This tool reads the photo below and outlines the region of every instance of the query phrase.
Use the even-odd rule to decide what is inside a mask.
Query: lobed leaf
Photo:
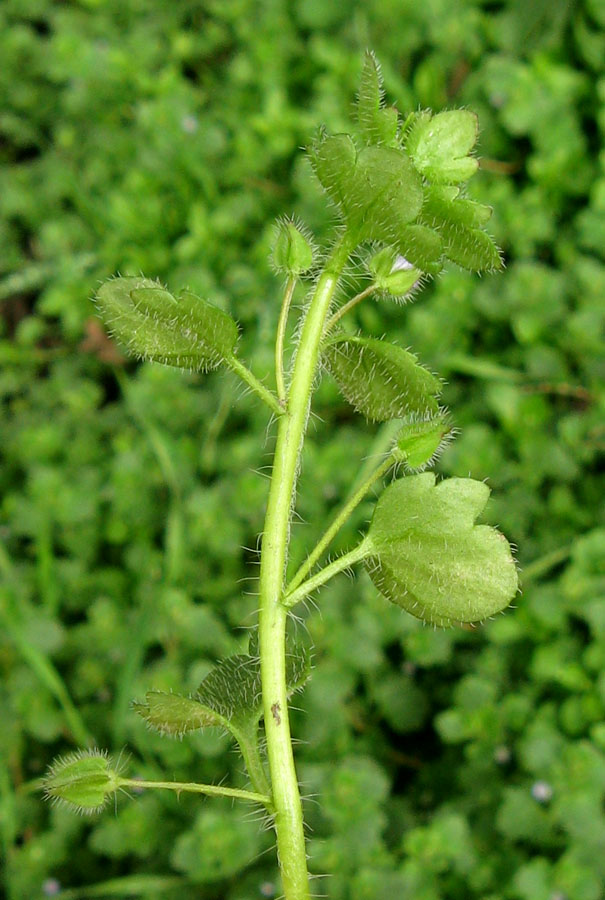
[[[396,243],[404,226],[414,220],[422,207],[423,195],[421,182],[407,155],[401,150],[380,146],[368,146],[360,151],[353,174],[349,173],[349,180],[346,211],[348,224],[357,231],[360,240],[374,240],[389,243]]]
[[[480,228],[489,220],[492,211],[490,207],[465,199],[456,199],[458,188],[430,186],[426,189],[423,207],[420,219],[426,225],[439,232],[442,238],[444,255],[461,266],[475,272],[488,271],[501,268],[502,262],[499,250],[492,238]]]
[[[329,137],[321,136],[309,152],[312,165],[321,184],[340,210],[348,225],[359,241],[374,240],[397,245],[404,227],[416,218],[422,206],[423,195],[421,180],[404,151],[384,146],[367,146],[358,153],[350,136],[342,134]]]
[[[480,621],[504,609],[513,599],[518,587],[517,572],[508,541],[496,528],[474,524],[476,517],[484,510],[490,491],[485,483],[466,478],[449,478],[436,485],[434,473],[423,473],[398,480],[386,489],[377,503],[367,539],[373,555],[367,564],[370,576],[380,591],[390,600],[425,622],[441,625]]]
[[[438,275],[442,268],[443,243],[440,235],[434,230],[422,224],[414,223],[401,228],[398,235],[397,244],[399,251],[406,259],[425,272]]]
[[[346,216],[349,183],[356,164],[356,148],[351,136],[347,134],[339,134],[327,137],[323,131],[308,151],[310,161],[317,178],[328,195],[338,207],[342,214]]]
[[[233,355],[238,337],[238,327],[231,316],[185,289],[176,297],[156,282],[146,278],[120,277],[106,282],[97,293],[96,299],[101,317],[114,335],[135,356],[169,365],[208,372]]]
[[[441,390],[441,383],[439,379],[417,363],[416,357],[408,351],[381,340],[340,335],[329,340],[324,348],[324,360],[344,396],[357,410],[371,420],[385,421],[410,415],[425,416],[438,410],[437,397]]]
[[[456,184],[469,179],[477,171],[478,163],[476,159],[468,155],[476,143],[478,132],[478,122],[475,114],[467,110],[442,111],[433,117],[429,111],[422,111],[416,115],[406,140],[406,147],[416,167],[429,181],[439,184]]]

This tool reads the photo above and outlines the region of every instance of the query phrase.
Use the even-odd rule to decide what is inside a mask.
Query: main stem
[[[335,247],[318,281],[305,317],[294,365],[286,413],[280,417],[262,544],[260,583],[259,635],[265,730],[275,812],[275,826],[284,897],[288,900],[310,900],[301,803],[293,755],[287,703],[285,637],[287,610],[282,604],[290,527],[290,517],[295,495],[298,468],[325,321],[338,281],[352,248],[346,234]]]

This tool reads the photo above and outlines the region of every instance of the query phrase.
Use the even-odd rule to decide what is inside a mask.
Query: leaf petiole
[[[285,592],[283,603],[289,598],[288,606],[293,605],[292,597],[340,529],[346,522],[352,513],[376,482],[386,474],[396,463],[395,455],[392,451],[386,458],[362,483],[340,510],[305,562],[301,565],[288,585]]]
[[[367,297],[371,295],[377,288],[377,284],[373,284],[356,295],[352,298],[333,314],[327,323],[323,334],[326,335],[330,332],[340,319]]]
[[[287,400],[283,366],[284,344],[288,315],[296,282],[296,278],[290,277],[287,282],[282,304],[279,320],[276,338],[275,353],[275,370],[278,400],[282,409],[285,409]]]
[[[275,395],[263,385],[261,381],[236,357],[233,355],[225,358],[225,364],[249,386],[269,407],[276,416],[280,416],[285,412]]]
[[[266,806],[271,804],[270,798],[265,795],[245,790],[205,784],[155,781],[149,781],[126,778],[120,778],[118,784],[120,788],[145,789],[163,789],[172,790],[179,793],[186,792],[216,796],[224,796],[262,804]]]
[[[303,583],[291,593],[286,594],[282,601],[283,606],[289,609],[337,574],[351,567],[371,554],[371,544],[365,538],[357,547],[337,558]]]

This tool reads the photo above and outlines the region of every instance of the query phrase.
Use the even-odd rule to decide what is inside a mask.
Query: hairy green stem
[[[352,513],[374,484],[390,470],[396,461],[393,455],[389,455],[360,486],[343,506],[306,560],[299,568],[287,587],[286,592],[286,597],[292,595],[308,574],[341,528],[346,522]]]
[[[259,639],[265,727],[275,813],[275,826],[284,897],[288,900],[306,900],[310,899],[301,803],[293,755],[288,713],[285,642],[287,612],[282,602],[290,527],[290,518],[295,495],[297,475],[324,325],[337,284],[352,247],[346,233],[335,247],[318,281],[305,317],[295,359],[286,413],[280,417],[262,544],[260,579]]]
[[[359,562],[371,553],[371,549],[366,540],[364,540],[352,550],[337,558],[291,592],[286,594],[283,599],[283,605],[289,609],[320,587],[337,574]]]
[[[290,277],[287,282],[280,314],[277,332],[275,350],[275,366],[277,393],[279,403],[283,409],[286,405],[286,389],[284,377],[283,357],[284,353],[284,343],[288,316],[296,281],[295,277]]]
[[[247,384],[269,407],[277,416],[283,415],[283,410],[276,396],[264,386],[260,380],[234,355],[225,359],[225,364]]]
[[[190,783],[152,781],[124,778],[119,778],[118,783],[119,788],[148,789],[161,789],[172,790],[178,793],[185,792],[217,796],[222,796],[259,803],[266,805],[270,805],[270,798],[265,795],[244,790],[213,785]]]

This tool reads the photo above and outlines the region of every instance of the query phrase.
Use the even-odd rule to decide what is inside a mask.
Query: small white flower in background
[[[266,881],[262,883],[260,887],[260,892],[263,897],[271,898],[275,896],[276,889],[274,883]]]
[[[191,134],[197,131],[198,127],[198,121],[195,116],[191,115],[184,115],[181,120],[181,126],[184,132]]]
[[[495,762],[501,765],[505,765],[510,761],[511,757],[511,752],[509,748],[505,745],[501,745],[496,747],[494,751],[494,758]]]
[[[48,878],[43,882],[42,889],[44,895],[50,897],[55,896],[60,893],[61,889],[61,885],[59,881],[55,878]]]
[[[533,798],[540,803],[547,803],[552,798],[553,792],[551,785],[544,781],[537,781],[532,785],[531,792]]]

